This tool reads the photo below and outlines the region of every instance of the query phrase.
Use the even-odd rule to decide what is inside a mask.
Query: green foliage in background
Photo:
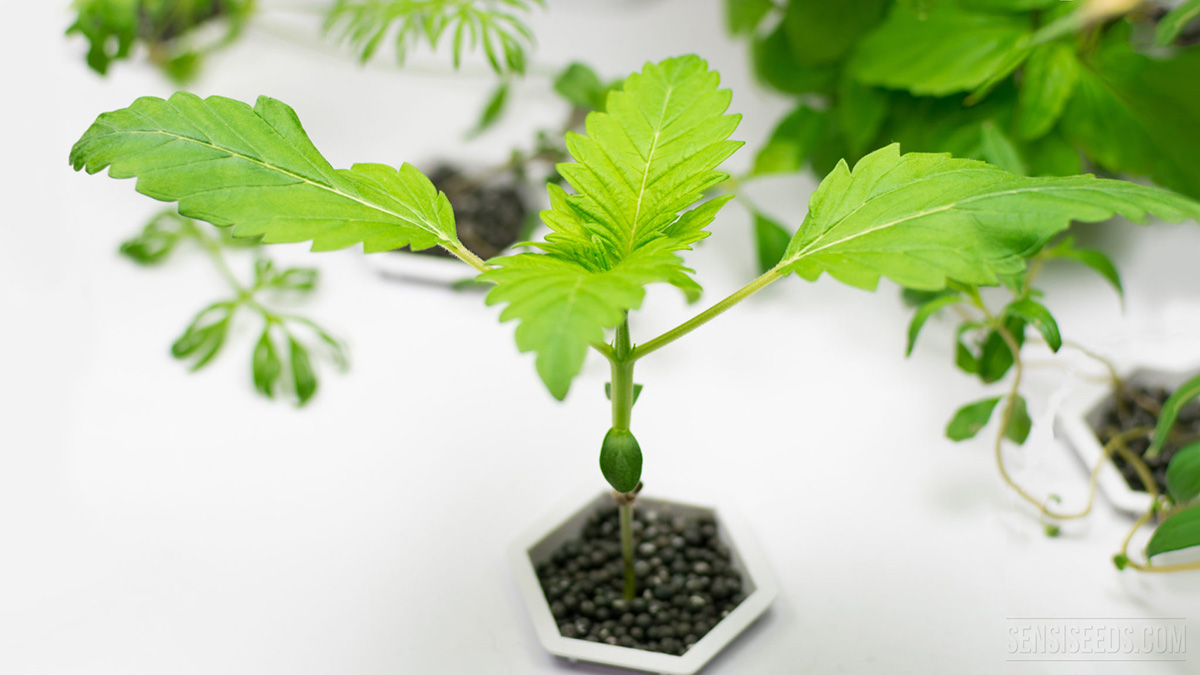
[[[169,210],[156,215],[138,235],[121,244],[120,253],[136,264],[147,267],[161,265],[182,244],[189,242],[202,250],[229,286],[230,295],[206,306],[198,312],[182,334],[172,343],[171,352],[176,359],[190,362],[191,371],[198,371],[214,360],[224,347],[239,314],[250,313],[261,321],[261,332],[251,355],[251,373],[255,389],[266,398],[287,397],[302,406],[315,395],[319,382],[314,360],[329,360],[338,370],[345,370],[348,366],[345,344],[310,319],[275,308],[277,303],[291,303],[312,293],[318,281],[318,270],[305,267],[279,268],[259,250],[260,240],[231,238],[225,230],[215,237],[207,233],[204,225]],[[227,249],[252,249],[255,253],[253,281],[247,285],[240,282],[231,270],[226,259]]]
[[[756,158],[754,173],[761,175],[809,166],[823,176],[843,157],[853,161],[872,149],[897,141],[908,150],[941,152],[998,163],[996,140],[1013,151],[1009,157],[1035,175],[1071,175],[1086,169],[1145,177],[1183,194],[1200,198],[1200,53],[1196,35],[1187,31],[1200,13],[1200,3],[1193,0],[1166,14],[1146,4],[1124,3],[1125,15],[1095,17],[1091,0],[850,0],[834,3],[812,0],[791,0],[778,4],[753,0],[726,0],[729,31],[750,41],[758,79],[779,91],[797,96],[797,109],[783,121]]]
[[[384,42],[390,39],[393,43],[397,62],[403,65],[411,52],[422,43],[435,51],[446,36],[450,38],[454,68],[459,68],[465,53],[480,49],[496,74],[524,73],[526,63],[526,50],[534,45],[534,37],[523,17],[538,7],[544,7],[544,0],[335,0],[326,16],[325,31],[353,47],[364,62],[372,58]]]
[[[241,31],[253,8],[253,0],[76,0],[73,7],[77,17],[67,31],[68,35],[80,34],[88,41],[87,63],[96,73],[106,74],[113,62],[131,58],[137,48],[145,48],[151,61],[175,81],[186,81],[195,75],[204,53],[232,41]],[[194,38],[195,28],[220,22],[225,35],[216,42],[202,43]]]

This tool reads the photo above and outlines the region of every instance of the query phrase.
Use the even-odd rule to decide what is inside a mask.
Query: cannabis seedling
[[[736,292],[661,335],[635,344],[629,319],[650,283],[668,283],[694,298],[702,290],[679,254],[709,234],[706,229],[732,194],[704,200],[705,193],[728,177],[717,169],[741,144],[729,139],[741,116],[726,114],[731,96],[700,57],[686,56],[646,65],[607,96],[605,111],[588,114],[585,135],[567,133],[566,145],[574,161],[558,166],[573,192],[548,184],[550,208],[541,215],[551,232],[530,251],[483,260],[461,245],[447,199],[412,165],[354,164],[350,169],[334,170],[311,143],[291,107],[264,96],[252,107],[234,100],[177,93],[167,100],[141,97],[129,108],[102,114],[71,150],[71,165],[92,173],[108,168],[111,178],[137,177],[137,190],[156,199],[178,202],[179,213],[233,228],[235,236],[262,236],[264,243],[310,241],[317,252],[362,244],[366,252],[440,246],[475,269],[492,288],[486,302],[506,305],[500,320],[519,322],[514,335],[520,352],[535,352],[537,371],[553,396],[563,399],[591,349],[610,362],[611,427],[601,445],[601,470],[621,501],[627,596],[634,591],[630,514],[642,475],[642,451],[632,431],[635,363],[690,333],[780,278],[793,274],[812,281],[825,272],[842,282],[871,291],[884,276],[906,287],[939,291],[949,282],[985,286],[1024,269],[1024,258],[1076,219],[1095,222],[1117,214],[1139,221],[1151,215],[1171,221],[1200,217],[1200,205],[1163,189],[1089,176],[1029,178],[977,161],[934,154],[901,154],[897,144],[877,150],[850,167],[841,161],[812,195],[804,222],[775,266]]]
[[[312,293],[318,281],[318,272],[315,268],[297,267],[281,269],[256,249],[252,284],[244,285],[231,270],[225,252],[227,248],[257,249],[259,242],[255,238],[237,239],[226,235],[215,237],[206,232],[207,226],[168,210],[157,214],[139,234],[121,244],[120,253],[141,266],[160,266],[182,243],[189,242],[200,248],[228,286],[231,296],[209,304],[197,313],[182,335],[172,343],[171,352],[176,359],[192,361],[190,369],[194,372],[208,365],[221,351],[238,315],[245,309],[261,321],[262,331],[250,357],[254,388],[267,399],[286,394],[300,405],[307,403],[317,392],[318,375],[313,363],[313,353],[328,360],[341,371],[347,368],[346,348],[341,341],[310,319],[274,308],[271,302],[285,296],[301,297]]]

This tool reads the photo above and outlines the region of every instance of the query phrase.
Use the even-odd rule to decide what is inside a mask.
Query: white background
[[[303,411],[253,394],[248,363],[255,327],[247,317],[215,365],[193,376],[167,350],[194,312],[221,292],[220,280],[197,253],[183,253],[162,269],[142,270],[115,255],[116,246],[160,207],[125,183],[71,172],[67,152],[97,114],[173,88],[145,65],[118,64],[106,80],[84,68],[82,40],[61,37],[70,20],[63,2],[24,2],[7,7],[3,30],[3,234],[0,293],[0,674],[609,673],[608,668],[569,665],[541,652],[518,600],[503,553],[508,542],[572,490],[602,488],[595,458],[607,421],[604,363],[592,358],[565,403],[556,403],[480,295],[382,281],[354,250],[311,256],[300,245],[272,249],[279,260],[322,267],[322,290],[303,310],[350,341],[354,368],[345,376],[324,372],[318,398]],[[639,365],[636,380],[647,385],[634,414],[649,491],[736,510],[749,521],[782,582],[782,595],[768,615],[710,666],[708,673],[1197,673],[1200,652],[1175,665],[1008,663],[1008,617],[1186,617],[1193,641],[1200,640],[1200,573],[1153,578],[1116,572],[1109,560],[1130,522],[1101,501],[1090,521],[1051,541],[1000,483],[985,438],[955,446],[941,436],[952,410],[989,392],[952,370],[950,321],[932,321],[911,359],[902,358],[908,313],[889,284],[872,295],[825,280],[811,285],[789,278]],[[522,81],[505,124],[472,144],[462,140],[494,81],[474,64],[458,77],[437,75],[449,57],[425,57],[405,72],[386,63],[359,69],[351,59],[279,36],[311,29],[304,16],[268,10],[242,44],[212,59],[193,91],[250,100],[264,92],[290,103],[331,163],[417,161],[440,157],[488,163],[564,114],[543,76]],[[1083,236],[1108,248],[1126,275],[1126,311],[1102,282],[1075,269],[1051,268],[1044,280],[1064,333],[1130,366],[1142,357],[1200,363],[1200,309],[1194,264],[1200,233],[1195,224],[1142,228],[1114,224],[1088,227]],[[719,2],[679,0],[646,3],[553,1],[535,20],[540,68],[582,58],[613,78],[665,56],[696,51],[721,71],[744,122],[735,136],[750,145],[729,163],[740,172],[790,103],[754,85],[745,47],[724,36]],[[1059,492],[1070,506],[1082,503],[1084,471],[1051,437],[1047,403],[1069,386],[1063,360],[1034,352],[1028,390],[1037,426],[1028,446],[1011,454],[1015,473],[1037,494]],[[748,216],[730,204],[691,260],[713,303],[755,274]],[[812,179],[785,178],[751,186],[753,196],[793,228],[801,222]],[[645,340],[690,316],[675,290],[654,288],[634,322],[635,340]]]

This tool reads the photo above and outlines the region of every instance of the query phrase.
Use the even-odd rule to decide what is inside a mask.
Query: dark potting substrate
[[[580,538],[568,541],[545,562],[537,566],[537,576],[562,636],[681,656],[744,599],[742,572],[733,567],[730,551],[718,538],[716,521],[710,517],[667,516],[651,508],[635,507],[633,524],[637,591],[634,600],[623,600],[624,571],[616,506],[603,507],[589,517]]]
[[[1121,432],[1139,427],[1155,427],[1163,403],[1172,392],[1160,387],[1151,387],[1129,384],[1119,392],[1120,400],[1110,399],[1102,415],[1099,427],[1094,429],[1102,445],[1107,444],[1112,437]],[[1175,453],[1190,441],[1200,438],[1200,400],[1184,407],[1178,417],[1173,433],[1157,456],[1148,459],[1143,456],[1150,444],[1149,438],[1139,438],[1128,442],[1129,449],[1144,460],[1157,485],[1160,494],[1166,490],[1166,472],[1168,463]],[[1114,454],[1112,460],[1132,490],[1145,491],[1145,486],[1133,465],[1127,462],[1118,454]]]
[[[496,256],[515,243],[520,237],[530,211],[519,189],[511,182],[477,182],[454,167],[442,165],[427,175],[435,187],[446,194],[454,212],[458,237],[467,249],[484,259]],[[448,258],[452,255],[442,248],[436,246],[416,253]],[[410,249],[406,247],[396,251],[411,253]]]

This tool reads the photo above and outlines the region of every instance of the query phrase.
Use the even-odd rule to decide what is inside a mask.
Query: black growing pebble
[[[1101,412],[1099,423],[1093,429],[1102,445],[1107,443],[1117,434],[1139,427],[1154,427],[1157,423],[1158,409],[1171,393],[1160,387],[1150,387],[1129,383],[1119,393],[1120,401],[1110,397]],[[1144,456],[1150,445],[1149,436],[1130,440],[1126,446],[1145,463],[1160,493],[1166,490],[1166,467],[1177,451],[1182,448],[1177,439],[1193,439],[1200,435],[1200,401],[1195,401],[1181,409],[1174,428],[1177,433],[1173,433],[1157,456],[1150,458]],[[1112,456],[1112,460],[1131,489],[1137,491],[1146,491],[1146,487],[1139,472],[1118,453]]]
[[[562,636],[670,654],[683,654],[744,598],[741,572],[733,567],[729,550],[718,540],[716,523],[709,517],[678,516],[648,508],[634,510],[635,568],[638,583],[636,596],[630,601],[622,597],[624,575],[616,507],[601,508],[587,519],[581,538],[568,541],[535,568]]]

